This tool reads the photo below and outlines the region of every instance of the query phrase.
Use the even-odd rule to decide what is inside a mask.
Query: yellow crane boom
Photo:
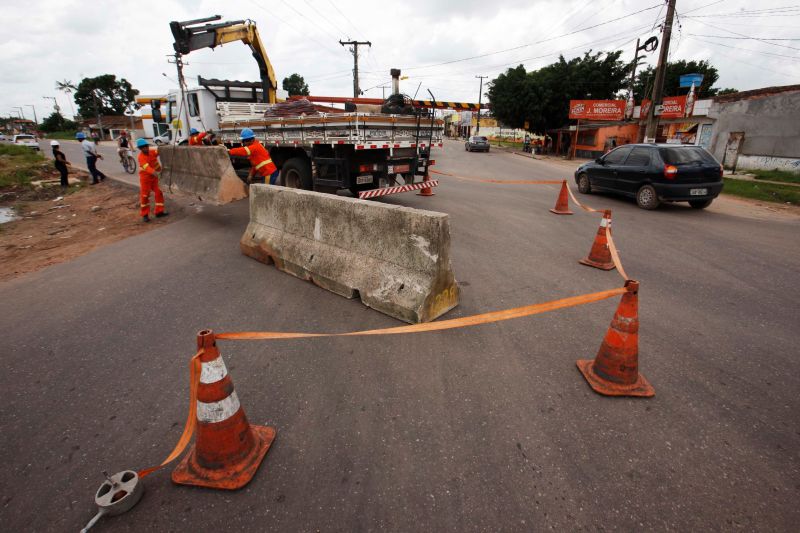
[[[175,20],[169,23],[175,40],[173,47],[177,53],[187,54],[192,51],[204,48],[213,48],[230,42],[241,41],[249,47],[258,65],[264,93],[264,101],[270,103],[276,103],[277,80],[255,23],[250,20],[242,20],[209,24],[209,22],[220,20],[222,16],[217,15],[210,17],[180,22]]]

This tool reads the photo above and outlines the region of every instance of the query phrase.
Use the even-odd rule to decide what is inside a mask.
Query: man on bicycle
[[[118,146],[118,155],[120,158],[120,162],[124,164],[124,158],[126,154],[130,151],[130,143],[127,134],[124,130],[120,132],[117,142]]]

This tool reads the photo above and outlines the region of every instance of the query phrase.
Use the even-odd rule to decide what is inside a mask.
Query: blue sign
[[[704,76],[701,74],[688,74],[680,76],[680,87],[691,87],[692,84],[694,84],[696,88],[699,88],[703,80]]]

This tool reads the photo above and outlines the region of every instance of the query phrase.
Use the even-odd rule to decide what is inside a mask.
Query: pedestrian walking
[[[161,170],[161,166],[158,160],[158,152],[156,148],[152,148],[144,138],[139,138],[136,142],[136,146],[140,151],[138,156],[140,183],[140,212],[143,222],[149,222],[150,202],[150,196],[151,190],[154,194],[155,200],[155,216],[158,218],[169,215],[164,209],[164,197],[159,185],[159,177]]]
[[[86,160],[88,169],[92,177],[92,185],[96,184],[106,179],[106,175],[99,171],[96,166],[97,159],[102,159],[102,156],[98,153],[95,145],[87,139],[85,134],[79,131],[76,135],[76,139],[80,141]]]
[[[60,173],[60,184],[62,188],[66,188],[69,186],[68,179],[68,169],[67,167],[72,165],[66,160],[65,154],[60,149],[60,143],[54,139],[50,144],[52,148],[55,166],[55,167]]]

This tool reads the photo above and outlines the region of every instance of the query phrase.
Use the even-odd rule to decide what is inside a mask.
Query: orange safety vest
[[[201,145],[203,144],[203,140],[207,134],[207,132],[202,132],[197,134],[190,136],[189,141],[189,145]]]
[[[146,178],[151,176],[154,177],[156,173],[161,171],[161,166],[158,160],[158,151],[151,147],[146,155],[144,152],[140,151],[138,155],[138,160],[140,171],[140,177]]]
[[[264,177],[268,177],[278,169],[273,162],[268,151],[258,140],[249,145],[231,149],[229,153],[235,156],[248,157],[251,165],[255,170],[257,174]]]

